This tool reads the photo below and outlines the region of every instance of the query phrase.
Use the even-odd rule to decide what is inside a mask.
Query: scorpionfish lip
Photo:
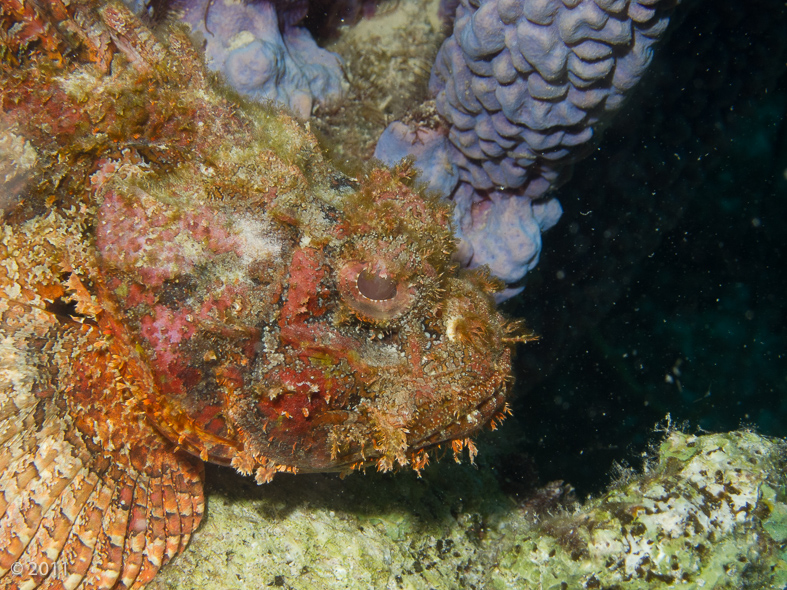
[[[344,301],[360,319],[372,322],[393,320],[399,318],[411,308],[415,298],[414,289],[393,279],[377,269],[378,265],[365,261],[351,261],[341,268],[338,277],[339,291]]]

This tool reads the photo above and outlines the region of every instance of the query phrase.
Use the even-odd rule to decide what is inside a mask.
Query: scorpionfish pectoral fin
[[[102,296],[101,281],[67,219],[54,214],[13,228],[6,225],[0,250],[0,588],[138,588],[151,580],[159,568],[182,550],[201,519],[204,505],[202,464],[161,437],[146,418],[143,398],[151,395],[152,379],[120,323],[114,320],[111,303]]]

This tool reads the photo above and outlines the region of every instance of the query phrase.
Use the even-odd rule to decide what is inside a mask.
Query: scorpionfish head
[[[359,183],[343,178],[317,186],[273,190],[254,199],[234,199],[215,173],[207,184],[205,170],[177,173],[158,183],[116,181],[105,191],[96,226],[100,262],[144,366],[149,368],[155,391],[138,393],[141,408],[164,436],[203,459],[232,466],[264,483],[279,471],[346,470],[372,464],[384,471],[408,464],[419,470],[428,462],[427,450],[448,443],[456,454],[467,446],[471,459],[476,450],[468,436],[502,417],[511,380],[510,367],[515,328],[497,312],[491,295],[499,286],[483,272],[462,270],[452,258],[455,249],[449,206],[412,188],[412,172],[405,165],[395,170],[374,170]]]

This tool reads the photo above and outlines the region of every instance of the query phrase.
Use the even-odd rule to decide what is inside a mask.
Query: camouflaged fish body
[[[245,105],[205,77],[200,58],[184,31],[166,23],[153,32],[119,3],[0,1],[0,207],[3,213],[0,278],[0,588],[117,588],[144,586],[166,562],[184,548],[203,511],[202,460],[226,464],[265,483],[277,472],[349,470],[371,464],[385,471],[405,464],[420,470],[428,461],[427,450],[443,443],[476,453],[469,435],[503,417],[510,380],[511,346],[525,337],[496,311],[490,294],[500,286],[483,273],[458,270],[448,207],[413,190],[412,169],[373,170],[357,181],[335,171],[323,160],[313,135],[293,118],[268,108]]]

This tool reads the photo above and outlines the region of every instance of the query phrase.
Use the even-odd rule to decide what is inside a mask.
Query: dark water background
[[[545,234],[542,260],[522,296],[505,305],[507,312],[526,318],[542,341],[519,348],[514,416],[490,441],[490,462],[513,487],[537,474],[542,481],[569,480],[582,495],[602,489],[614,461],[635,465],[653,437],[653,426],[669,413],[674,422],[685,422],[691,430],[725,431],[748,425],[767,435],[787,437],[787,321],[784,304],[787,282],[787,9],[783,1],[700,0],[680,9],[677,25],[659,51],[647,80],[606,132],[594,156],[576,166],[574,177],[558,194],[565,212],[558,226]]]

